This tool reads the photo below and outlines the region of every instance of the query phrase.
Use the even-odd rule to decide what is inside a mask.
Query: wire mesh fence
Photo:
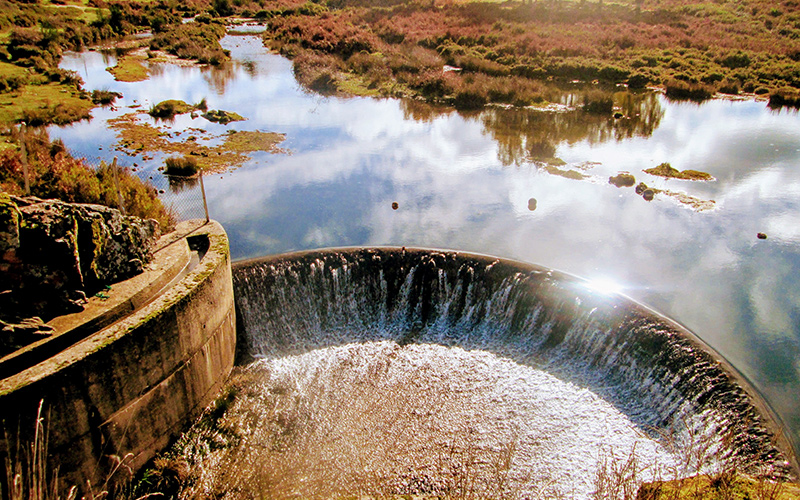
[[[130,215],[135,212],[135,207],[141,203],[141,195],[135,189],[131,189],[127,180],[135,176],[154,188],[158,199],[165,209],[170,221],[170,227],[188,233],[194,230],[198,224],[178,224],[191,220],[197,221],[201,224],[208,222],[209,216],[202,171],[190,176],[169,175],[153,169],[140,169],[134,166],[128,166],[115,158],[110,165],[104,162],[89,165],[97,171],[102,170],[111,177],[114,194],[108,199],[109,205],[120,210],[123,214]]]
[[[33,194],[42,197],[61,196],[64,200],[88,203],[97,203],[119,209],[123,214],[157,219],[163,232],[177,227],[186,228],[187,224],[177,224],[189,220],[199,220],[205,223],[209,220],[208,206],[206,201],[202,170],[192,175],[169,175],[162,170],[169,167],[169,157],[166,161],[167,167],[159,166],[159,161],[151,157],[141,166],[130,158],[121,160],[117,157],[103,159],[89,160],[82,155],[69,152],[61,141],[52,142],[44,129],[26,127],[24,123],[10,129],[10,138],[19,145],[19,156],[16,164],[10,160],[6,177],[17,179],[12,182],[18,185],[15,191],[25,196]],[[93,170],[95,175],[86,175],[85,166]],[[64,152],[70,153],[65,160],[57,155]]]

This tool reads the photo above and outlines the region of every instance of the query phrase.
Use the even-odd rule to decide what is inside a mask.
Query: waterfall
[[[476,366],[492,366],[512,379],[497,379],[488,386],[499,406],[506,397],[495,388],[526,392],[533,398],[558,386],[558,393],[575,395],[571,402],[557,404],[579,406],[583,400],[610,407],[632,430],[648,439],[633,445],[639,453],[651,442],[673,454],[664,462],[686,474],[713,471],[731,465],[745,472],[763,471],[766,466],[777,476],[792,476],[791,450],[779,440],[779,425],[763,402],[724,360],[681,326],[619,295],[605,295],[588,287],[582,280],[537,266],[487,256],[400,248],[319,250],[258,259],[234,264],[234,285],[239,326],[239,357],[255,361],[252,366],[264,366],[261,377],[278,381],[286,363],[306,363],[290,377],[298,394],[309,391],[302,373],[321,373],[319,353],[339,359],[367,349],[373,358],[351,358],[339,365],[340,378],[385,358],[387,367],[401,358],[413,376],[390,391],[414,381],[413,367],[471,355]],[[473,370],[467,361],[460,369],[454,364],[431,380]],[[691,457],[675,455],[675,451],[695,446]],[[587,486],[572,496],[587,496],[593,486]],[[516,428],[515,447],[526,440]],[[524,380],[528,386],[520,389],[513,380]],[[660,452],[654,448],[649,459],[656,460]],[[489,371],[476,377],[493,378]],[[515,399],[510,406],[526,404]],[[530,415],[521,420],[528,427]]]

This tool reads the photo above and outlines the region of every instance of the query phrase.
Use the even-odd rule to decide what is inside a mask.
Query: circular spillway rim
[[[763,395],[747,377],[736,368],[722,355],[683,324],[628,296],[618,292],[604,292],[605,296],[627,303],[634,309],[656,318],[678,332],[686,339],[711,356],[731,380],[737,383],[750,399],[753,405],[763,417],[765,425],[774,437],[776,447],[784,453],[794,478],[800,476],[800,465],[795,447],[788,435],[787,428],[780,416],[774,410]],[[587,290],[591,290],[589,280],[573,274],[528,262],[487,254],[449,249],[422,247],[388,246],[361,246],[325,247],[233,260],[232,269],[240,269],[271,262],[295,260],[315,255],[324,255],[340,253],[389,252],[395,253],[438,254],[467,258],[488,264],[499,263],[533,273],[543,273],[560,282],[583,287]]]

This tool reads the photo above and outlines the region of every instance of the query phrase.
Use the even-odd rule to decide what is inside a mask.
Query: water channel
[[[171,194],[158,170],[164,155],[149,160],[115,151],[117,133],[107,127],[107,119],[146,109],[164,99],[207,100],[209,108],[236,112],[248,120],[222,125],[186,114],[159,126],[174,130],[201,129],[218,136],[230,130],[256,130],[286,134],[279,153],[255,153],[240,168],[205,179],[210,215],[227,229],[234,259],[319,247],[366,245],[416,246],[454,249],[501,256],[534,263],[584,277],[603,290],[623,293],[682,323],[732,362],[764,395],[788,427],[796,447],[800,440],[800,199],[800,118],[796,111],[770,110],[762,100],[715,100],[701,104],[668,101],[661,94],[614,94],[622,118],[602,117],[559,107],[547,111],[492,108],[468,114],[398,99],[326,97],[303,91],[294,80],[290,61],[266,51],[256,36],[227,36],[222,45],[231,50],[233,63],[218,69],[164,65],[155,67],[148,82],[117,83],[106,69],[116,57],[95,51],[66,55],[62,67],[79,72],[87,89],[110,89],[124,94],[114,107],[96,108],[91,121],[49,129],[75,154],[95,163],[118,156],[122,164],[138,163],[140,175],[152,178],[178,210],[196,216],[197,187]],[[661,163],[710,173],[716,180],[705,182],[661,179],[641,171]],[[625,170],[656,189],[669,190],[646,202],[632,187],[616,188],[607,178]]]

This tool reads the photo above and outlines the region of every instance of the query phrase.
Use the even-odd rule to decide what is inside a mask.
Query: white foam
[[[299,355],[259,361],[247,368],[249,387],[225,418],[234,421],[248,414],[247,447],[275,448],[275,435],[285,428],[292,428],[291,446],[298,450],[283,450],[280,456],[250,458],[246,461],[284,471],[289,476],[281,480],[300,496],[364,494],[464,493],[463,487],[482,497],[590,498],[597,486],[598,469],[605,462],[605,472],[618,468],[635,455],[637,483],[678,467],[676,457],[635,425],[626,415],[596,394],[540,370],[485,352],[428,344],[397,345],[389,340],[323,348]],[[209,470],[204,484],[218,482]],[[232,451],[243,456],[253,452],[240,449]],[[249,477],[247,472],[239,470],[240,477]]]

